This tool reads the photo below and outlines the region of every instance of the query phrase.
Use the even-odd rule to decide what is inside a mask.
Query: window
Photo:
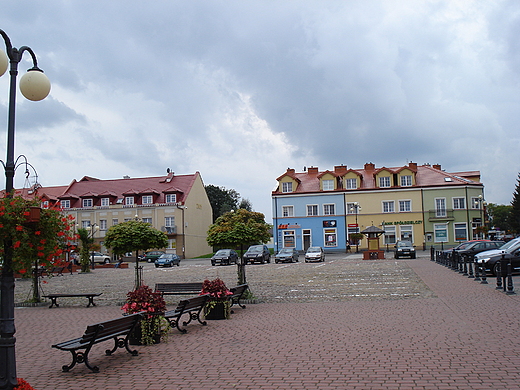
[[[357,179],[353,178],[348,178],[350,179],[346,179],[345,186],[346,184],[346,189],[357,189]]]
[[[382,203],[383,213],[393,213],[395,210],[394,205],[394,201],[383,201]]]
[[[453,209],[465,209],[465,198],[461,197],[459,198],[453,198]]]
[[[85,229],[91,226],[90,220],[83,220],[82,223],[81,227]]]
[[[41,208],[48,209],[49,205],[49,201],[47,200],[42,202],[41,203]]]
[[[142,198],[142,204],[151,204],[153,203],[153,199],[152,195],[143,195]]]
[[[70,208],[70,200],[61,200],[60,203],[60,207],[63,209]]]
[[[166,203],[176,203],[177,199],[176,198],[176,194],[166,194],[165,199]]]
[[[411,212],[411,200],[399,200],[399,212]]]
[[[105,219],[101,219],[99,222],[100,230],[107,230],[107,220]]]
[[[165,217],[165,227],[174,227],[175,225],[175,217]]]
[[[405,241],[409,241],[413,243],[413,229],[412,225],[401,225],[400,228],[400,239]]]
[[[410,175],[404,175],[400,177],[401,181],[401,186],[403,187],[412,186],[412,176]]]
[[[481,200],[477,197],[472,197],[471,200],[471,208],[474,209],[480,209],[481,205]]]
[[[82,203],[82,207],[86,208],[88,207],[92,207],[93,205],[93,201],[90,197],[89,199],[83,199]]]
[[[335,204],[324,204],[323,207],[323,215],[335,215]]]
[[[317,216],[318,214],[318,205],[307,205],[307,216]]]
[[[322,180],[322,187],[323,191],[327,191],[334,190],[334,181],[332,180]]]
[[[379,187],[383,188],[392,186],[390,184],[390,177],[388,176],[384,176],[386,177],[379,177]]]
[[[296,247],[295,234],[294,230],[286,230],[284,231],[283,232],[283,248],[294,248]]]
[[[108,198],[101,198],[101,206],[109,206],[110,204],[110,199]]]
[[[151,225],[152,225],[152,218],[142,218],[142,221]]]
[[[288,192],[292,192],[292,182],[283,182],[282,185],[282,192],[286,193]]]
[[[172,239],[168,239],[168,245],[167,249],[171,249],[175,250],[176,253],[176,239],[174,238]]]
[[[337,245],[337,234],[336,229],[324,229],[324,246],[327,247],[336,247]]]
[[[396,242],[396,227],[392,225],[385,225],[384,228],[385,233],[384,234],[384,244],[387,245],[395,244]]]
[[[125,197],[125,205],[134,205],[134,197],[132,196],[127,196],[129,197]]]
[[[458,241],[467,241],[467,227],[466,223],[454,223],[454,230],[455,240]]]
[[[435,201],[435,203],[436,217],[446,217],[446,211],[445,198],[436,198]]]
[[[434,224],[434,228],[435,242],[448,242],[447,225],[445,224]]]
[[[292,206],[282,206],[282,216],[285,217],[293,217],[294,215],[294,207]]]

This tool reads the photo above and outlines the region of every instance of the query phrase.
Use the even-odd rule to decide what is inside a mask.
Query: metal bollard
[[[481,284],[488,284],[487,279],[486,271],[486,267],[484,261],[482,261],[480,267],[481,265],[481,269],[482,279]]]
[[[499,260],[497,264],[499,265],[496,268],[496,288],[497,290],[502,289],[502,285],[501,266],[501,261]],[[505,256],[503,255],[502,255],[503,257]]]
[[[480,268],[478,264],[472,256],[471,260],[470,265],[471,263],[473,270],[474,268],[474,281],[481,281],[480,275],[480,271],[479,273]]]
[[[512,274],[512,266],[510,258],[509,261],[507,265],[507,289],[506,293],[512,295],[510,294],[515,294],[513,283]]]
[[[476,277],[474,275],[473,258],[468,255],[466,257],[466,261],[468,264],[468,278],[472,278]]]

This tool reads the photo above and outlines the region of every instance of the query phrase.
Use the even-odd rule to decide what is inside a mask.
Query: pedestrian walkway
[[[497,291],[492,284],[484,285],[423,258],[416,260],[400,260],[418,276],[432,293],[426,295],[381,299],[295,303],[287,302],[250,305],[245,309],[236,309],[230,321],[210,321],[208,326],[190,325],[185,335],[172,331],[167,342],[152,346],[138,346],[139,356],[133,357],[120,350],[112,356],[103,356],[108,344],[96,345],[90,355],[91,363],[99,366],[102,371],[93,374],[81,364],[68,373],[61,372],[61,366],[69,362],[70,354],[52,349],[51,344],[79,336],[88,324],[113,318],[122,314],[118,306],[46,308],[16,308],[17,366],[18,374],[38,390],[63,389],[227,389],[322,389],[520,389],[520,358],[518,336],[520,321],[520,297]]]

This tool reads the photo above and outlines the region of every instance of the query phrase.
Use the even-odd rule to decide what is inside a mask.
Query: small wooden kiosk
[[[384,250],[380,250],[379,242],[379,238],[385,231],[375,226],[371,226],[360,232],[365,235],[366,235],[368,243],[368,250],[363,252],[363,260],[385,259]]]

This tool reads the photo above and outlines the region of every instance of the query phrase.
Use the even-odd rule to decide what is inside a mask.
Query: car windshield
[[[307,253],[315,253],[320,252],[320,248],[318,247],[310,247],[307,251]]]
[[[405,241],[400,241],[397,243],[397,247],[410,247],[413,245],[409,242]]]
[[[472,243],[468,242],[463,242],[465,243],[462,243],[455,247],[454,249],[465,249],[469,247]]]
[[[174,255],[172,254],[162,254],[160,257],[160,259],[166,259],[173,258]]]
[[[220,250],[218,251],[217,251],[216,255],[222,256],[227,255],[230,253],[230,250]]]
[[[262,252],[263,248],[262,246],[255,246],[250,248],[249,247],[248,252]]]
[[[291,249],[284,249],[280,250],[279,254],[281,255],[284,254],[291,254],[293,250]]]

